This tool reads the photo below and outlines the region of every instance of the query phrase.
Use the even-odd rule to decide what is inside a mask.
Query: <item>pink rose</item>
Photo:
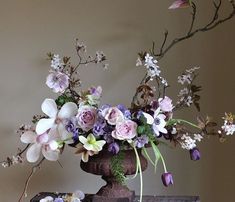
[[[163,100],[163,98],[161,98],[158,100],[160,109],[164,112],[171,112],[173,110],[173,106],[172,101],[169,97],[165,96]]]
[[[116,138],[114,139],[123,140],[128,140],[134,138],[136,135],[137,137],[137,124],[134,122],[130,120],[125,120],[125,121],[117,123],[117,124],[114,131],[112,131],[112,137]]]
[[[124,120],[124,116],[122,112],[116,107],[109,107],[111,108],[106,108],[103,113],[104,115],[104,117],[110,125],[115,125],[119,122],[122,122]]]
[[[93,128],[94,125],[96,121],[97,111],[98,110],[94,107],[86,105],[82,106],[78,109],[78,114],[76,116],[78,123],[78,124],[80,127],[82,129],[87,132],[88,131]]]

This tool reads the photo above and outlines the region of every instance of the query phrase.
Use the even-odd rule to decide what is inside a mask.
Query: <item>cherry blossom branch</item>
[[[192,2],[192,12],[191,14],[192,16],[190,25],[186,34],[180,37],[173,39],[170,44],[166,47],[165,48],[166,45],[169,33],[168,31],[165,31],[163,41],[159,51],[159,53],[155,53],[155,44],[153,41],[152,50],[150,50],[150,51],[152,55],[156,56],[156,57],[158,61],[162,59],[166,54],[169,50],[177,44],[181,42],[191,38],[200,32],[206,32],[215,28],[219,25],[231,19],[235,16],[235,4],[234,0],[230,0],[229,3],[231,4],[232,10],[228,16],[224,18],[219,19],[219,12],[221,8],[222,2],[223,1],[219,0],[218,4],[214,1],[213,0],[213,5],[215,9],[214,14],[211,20],[205,25],[197,29],[194,29],[196,16],[197,16],[197,9],[196,4]],[[143,85],[143,84],[148,82],[148,75],[147,72],[141,81],[139,86]],[[137,90],[135,94],[133,97],[131,105],[134,106],[137,100],[138,96],[138,92]]]
[[[218,25],[227,21],[234,17],[235,13],[235,5],[234,0],[229,1],[232,7],[232,11],[231,12],[227,17],[219,19],[219,13],[222,3],[222,1],[220,0],[219,1],[217,4],[214,0],[213,4],[215,8],[214,14],[210,22],[204,26],[201,27],[193,31],[194,24],[196,17],[197,11],[196,6],[193,2],[192,5],[192,19],[189,30],[186,34],[181,37],[180,37],[173,39],[171,43],[164,49],[163,50],[164,45],[160,50],[160,52],[156,54],[154,50],[152,51],[156,57],[157,57],[158,61],[163,58],[166,53],[174,46],[180,42],[188,39],[192,37],[196,34],[200,32],[206,32],[218,26]],[[166,40],[166,36],[165,35],[164,41]],[[165,41],[164,44],[166,43]]]
[[[18,201],[18,202],[22,202],[23,198],[27,195],[27,189],[30,181],[33,176],[37,170],[39,170],[41,165],[45,159],[46,158],[42,158],[39,163],[38,163],[32,167],[31,171],[25,183],[23,191]]]

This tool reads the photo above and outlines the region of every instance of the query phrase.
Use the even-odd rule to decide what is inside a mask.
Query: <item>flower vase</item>
[[[89,173],[97,175],[101,175],[103,180],[105,180],[107,184],[100,189],[92,198],[92,202],[116,202],[120,201],[125,202],[133,202],[135,194],[134,191],[129,190],[129,188],[125,185],[120,182],[118,182],[112,172],[111,165],[111,160],[114,155],[106,150],[103,150],[98,154],[90,157],[88,162],[81,161],[80,165],[82,170]],[[125,177],[127,175],[132,175],[136,173],[136,156],[134,150],[130,149],[127,150],[123,150],[124,154],[124,157],[122,161],[122,165]],[[140,149],[138,153],[140,160],[142,171],[146,170],[148,163],[142,154]]]

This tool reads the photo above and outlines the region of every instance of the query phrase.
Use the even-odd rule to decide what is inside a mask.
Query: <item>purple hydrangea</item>
[[[98,110],[98,115],[102,117],[104,117],[104,113],[103,113],[105,109],[109,108],[112,106],[108,104],[105,104],[101,106]]]
[[[145,146],[146,143],[147,145],[148,141],[148,137],[145,135],[138,137],[134,140],[134,143],[137,148],[141,148]]]
[[[98,118],[98,119],[94,125],[93,128],[93,132],[95,136],[100,136],[105,134],[106,132],[105,133],[105,128],[107,124],[105,120],[105,119],[102,118]]]
[[[77,121],[76,117],[72,117],[72,118],[68,120],[65,126],[66,130],[71,133],[73,134],[73,140],[76,141],[78,140],[79,130],[78,126],[77,125]]]
[[[118,143],[114,142],[110,144],[109,143],[108,150],[108,151],[112,153],[112,154],[116,154],[120,151],[120,147],[119,147]]]
[[[130,110],[127,109],[123,104],[119,104],[118,106],[117,104],[117,107],[123,114],[125,118],[130,119],[131,119],[131,114]]]

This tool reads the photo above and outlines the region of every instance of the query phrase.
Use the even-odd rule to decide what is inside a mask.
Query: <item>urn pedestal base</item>
[[[92,202],[134,202],[135,192],[128,189],[128,187],[124,185],[119,182],[117,182],[112,172],[111,165],[111,160],[113,156],[111,153],[106,150],[103,150],[98,154],[90,157],[88,162],[81,162],[80,167],[85,171],[97,175],[101,175],[103,180],[106,181],[107,184],[100,189],[96,194],[92,196]],[[131,175],[135,174],[136,170],[136,156],[134,150],[130,149],[131,150],[123,150],[124,154],[124,158],[122,162],[123,170],[125,175]],[[139,149],[138,153],[140,160],[141,166],[143,172],[147,167],[147,160],[143,156]]]

